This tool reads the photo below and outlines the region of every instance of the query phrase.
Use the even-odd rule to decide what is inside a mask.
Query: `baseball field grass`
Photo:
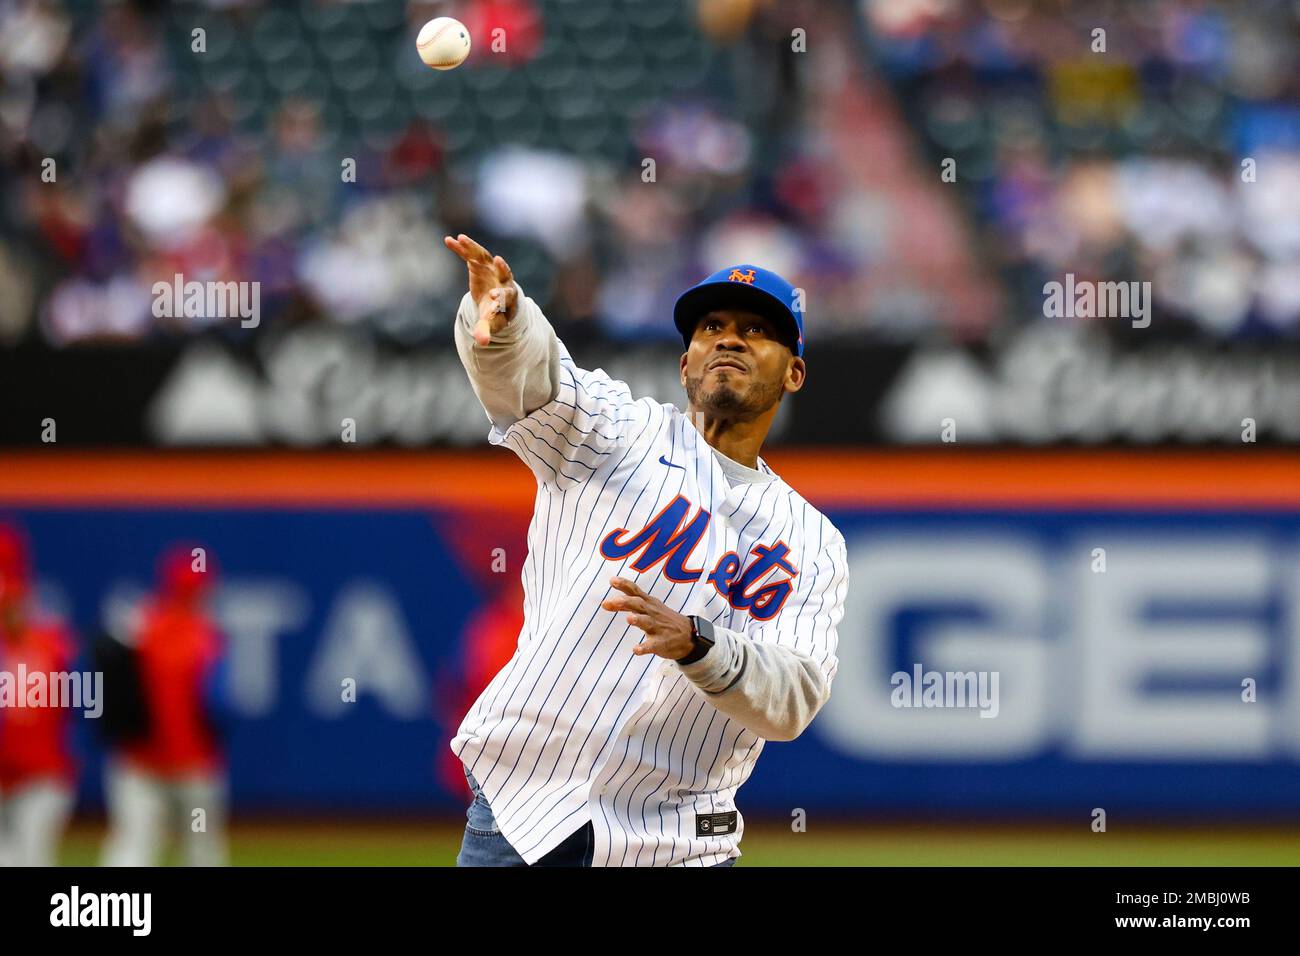
[[[841,866],[1300,866],[1300,826],[1248,828],[1147,827],[1093,834],[1086,826],[1071,829],[1039,825],[835,825],[793,834],[785,823],[747,820],[739,866],[784,867]],[[231,829],[231,863],[247,866],[452,866],[462,833],[459,821],[446,820],[422,822],[244,822]],[[104,827],[93,822],[74,825],[66,837],[59,860],[65,865],[95,865]]]

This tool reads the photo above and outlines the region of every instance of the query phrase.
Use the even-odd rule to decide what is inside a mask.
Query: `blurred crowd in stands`
[[[154,316],[152,283],[173,279],[261,282],[261,330],[223,322],[215,332],[235,339],[302,322],[360,324],[397,345],[444,340],[464,278],[439,238],[464,230],[501,252],[568,341],[673,339],[671,304],[677,293],[717,266],[748,259],[785,273],[804,289],[824,333],[869,339],[893,327],[914,338],[957,328],[980,336],[1042,315],[1042,283],[1056,277],[1152,279],[1159,307],[1215,334],[1294,333],[1300,304],[1300,5],[1271,0],[1242,5],[1188,0],[1110,5],[957,0],[457,0],[453,2],[0,0],[0,344],[160,341],[192,333],[213,320]],[[851,85],[886,89],[895,109],[887,134],[912,161],[912,175],[955,210],[949,220],[912,211],[913,199],[857,178],[839,157],[863,124],[825,107]],[[438,73],[419,63],[411,38],[424,20],[447,13],[466,21],[477,46],[469,63]],[[961,244],[982,278],[1006,291],[1005,304],[973,292],[967,305],[967,281],[927,275],[927,250]],[[938,240],[895,244],[892,231],[910,219],[934,223]],[[940,180],[943,159],[956,159],[956,183]],[[1105,29],[1105,52],[1093,52],[1096,28]],[[913,308],[917,318],[899,327],[895,314]]]
[[[681,3],[472,0],[455,3],[155,3],[144,0],[106,4],[0,0],[2,231],[0,235],[0,335],[8,343],[35,335],[55,344],[174,337],[210,320],[154,317],[150,288],[159,280],[259,281],[267,325],[323,320],[365,324],[400,343],[445,336],[464,278],[439,241],[445,232],[470,231],[509,258],[523,286],[570,336],[672,338],[671,298],[712,266],[711,245],[743,246],[796,272],[817,237],[786,181],[805,174],[802,155],[771,138],[756,144],[756,129],[776,125],[769,111],[797,108],[799,74],[778,56],[749,56],[739,93],[720,49],[742,56],[749,35],[786,31],[778,7],[746,5],[710,20],[718,46],[696,27],[694,7]],[[410,38],[426,18],[451,13],[465,20],[478,44],[472,61],[454,72],[434,72],[419,63]],[[765,248],[736,238],[737,230],[762,236]],[[225,323],[221,334],[245,334]]]
[[[887,74],[935,163],[951,156],[990,269],[998,270],[1017,303],[1007,316],[1034,319],[1044,283],[1071,271],[1079,279],[1150,280],[1163,328],[1226,337],[1295,336],[1300,318],[1300,5],[1285,0],[1109,3],[994,0],[967,4],[925,0],[870,0],[864,5],[875,60]]]

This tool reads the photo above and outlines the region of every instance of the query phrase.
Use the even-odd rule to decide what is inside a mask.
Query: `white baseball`
[[[451,17],[438,17],[425,24],[421,29],[417,37],[417,49],[423,62],[430,67],[441,70],[453,69],[464,61],[470,52],[471,44],[469,32],[461,22]]]

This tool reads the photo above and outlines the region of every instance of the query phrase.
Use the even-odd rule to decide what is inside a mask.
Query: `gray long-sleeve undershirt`
[[[764,739],[782,741],[797,738],[829,697],[829,679],[816,660],[782,644],[757,640],[731,628],[715,627],[716,645],[700,660],[688,665],[674,664],[717,710]],[[455,341],[474,390],[492,423],[502,430],[555,399],[559,386],[559,340],[539,307],[515,285],[519,298],[518,314],[485,346],[478,346],[471,333],[477,318],[477,308],[468,292],[462,299],[455,324]],[[729,481],[773,481],[775,476],[736,463],[713,449]]]

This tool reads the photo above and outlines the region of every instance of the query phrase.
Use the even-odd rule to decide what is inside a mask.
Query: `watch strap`
[[[680,665],[692,664],[702,659],[714,645],[715,641],[713,626],[711,622],[696,615],[689,615],[692,628],[692,649],[685,657],[675,660]]]

